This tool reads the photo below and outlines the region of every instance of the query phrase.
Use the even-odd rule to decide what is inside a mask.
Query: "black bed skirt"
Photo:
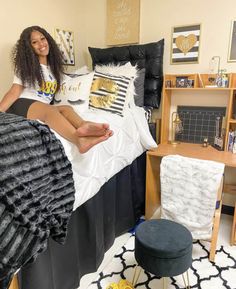
[[[35,263],[31,264],[20,270],[18,277],[21,289],[75,289],[79,287],[80,280],[82,276],[88,273],[95,272],[103,260],[105,252],[111,247],[116,237],[132,228],[140,217],[144,214],[145,200],[145,152],[131,164],[105,183],[98,193],[74,212],[70,221],[67,240],[65,245],[60,245],[52,240],[49,241],[48,249],[38,257]]]

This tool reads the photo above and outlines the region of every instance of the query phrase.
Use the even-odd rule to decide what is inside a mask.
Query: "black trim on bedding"
[[[19,274],[20,289],[75,289],[79,286],[81,277],[88,273],[95,272],[103,260],[105,252],[111,247],[116,237],[132,228],[144,213],[145,199],[145,178],[146,154],[144,153],[131,164],[114,176],[106,183],[102,187],[96,195],[74,211],[70,220],[68,231],[68,237],[65,245],[61,246],[52,240],[50,240],[47,250],[37,258],[36,262],[22,269]]]
[[[36,260],[39,254],[46,250],[49,236],[62,245],[66,238],[69,219],[73,210],[74,196],[74,186],[71,165],[65,154],[63,146],[46,125],[43,125],[36,121],[31,121],[19,116],[7,113],[0,113],[0,223],[0,284],[2,289],[7,287],[8,279],[21,267]]]

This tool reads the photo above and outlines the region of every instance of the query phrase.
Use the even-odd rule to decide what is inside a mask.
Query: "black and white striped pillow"
[[[117,76],[99,72],[95,71],[92,84],[90,92],[89,103],[89,109],[97,109],[106,111],[117,114],[123,117],[124,113],[124,110],[127,104],[128,98],[128,91],[131,79],[125,76]]]

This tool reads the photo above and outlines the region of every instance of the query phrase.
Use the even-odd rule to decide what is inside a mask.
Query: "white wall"
[[[22,0],[6,1],[0,0],[1,9],[0,10],[0,84],[0,99],[10,87],[13,77],[10,56],[10,52],[13,46],[19,38],[20,34],[24,28],[34,25],[38,25],[44,27],[53,36],[55,28],[59,28],[73,31],[74,35],[75,53],[76,57],[75,61],[77,66],[84,64],[84,58],[82,54],[82,50],[78,48],[87,46],[86,39],[86,31],[84,25],[84,18],[86,14],[84,11],[85,8],[82,0],[71,0],[67,1],[61,0],[43,0],[39,1],[29,0]]]
[[[200,0],[196,1],[182,0],[140,0],[141,5],[140,26],[140,43],[146,43],[156,41],[164,37],[165,41],[164,68],[164,73],[176,73],[207,72],[209,67],[209,62],[212,56],[217,55],[221,56],[221,67],[226,69],[230,72],[236,71],[236,63],[227,63],[228,46],[230,36],[231,20],[236,19],[235,8],[235,0],[226,0],[223,2],[220,0]],[[192,64],[170,65],[171,31],[173,26],[189,25],[190,24],[200,23],[201,27],[200,60],[198,64]],[[106,47],[105,39],[106,33],[106,0],[87,0],[85,4],[88,17],[85,18],[86,24],[86,28],[87,42],[85,47],[79,47],[87,53],[87,46]]]

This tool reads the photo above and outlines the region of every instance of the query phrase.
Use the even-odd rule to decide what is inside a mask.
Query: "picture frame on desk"
[[[234,20],[233,20],[231,25],[230,40],[229,45],[228,58],[228,62],[236,62],[236,19]]]
[[[177,76],[176,79],[176,88],[187,88],[188,86],[188,77],[186,76]]]

